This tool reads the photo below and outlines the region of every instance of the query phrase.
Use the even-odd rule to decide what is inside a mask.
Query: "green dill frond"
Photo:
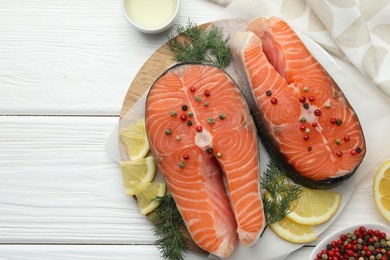
[[[153,212],[155,213],[151,219],[155,226],[153,230],[155,235],[160,238],[154,242],[164,258],[170,260],[184,260],[183,255],[187,250],[187,243],[185,238],[181,231],[181,227],[184,226],[184,222],[176,206],[174,199],[170,195],[166,195],[162,197],[157,197],[156,200],[161,203],[158,208]]]
[[[227,44],[229,39],[224,37],[222,29],[213,25],[206,29],[199,26],[194,22],[189,20],[186,26],[181,25],[179,24],[175,26],[176,34],[175,36],[168,36],[168,40],[167,44],[174,54],[174,59],[179,62],[193,63],[191,62],[213,64],[223,69],[231,62],[231,51]]]
[[[219,67],[224,68],[230,63],[232,56],[230,48],[226,47],[228,46],[229,37],[228,37],[224,39],[223,33],[221,29],[215,26],[212,26],[209,31],[209,48],[212,50],[215,57],[215,64]]]
[[[275,223],[285,218],[285,216],[289,213],[289,209],[291,204],[294,200],[298,199],[302,191],[301,186],[293,183],[289,182],[283,170],[278,164],[276,160],[272,159],[271,160],[265,173],[261,180],[261,186],[266,192],[263,196],[263,201],[267,222],[271,224]]]

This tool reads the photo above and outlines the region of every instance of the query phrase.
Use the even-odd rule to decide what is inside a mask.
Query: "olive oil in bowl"
[[[134,27],[140,31],[147,33],[158,33],[163,31],[169,28],[173,23],[177,15],[179,7],[179,0],[122,0],[122,9],[124,14],[127,19]]]

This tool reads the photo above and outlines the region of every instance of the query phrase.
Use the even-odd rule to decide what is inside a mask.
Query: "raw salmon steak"
[[[195,64],[185,64],[174,66],[161,75],[151,87],[146,103],[146,129],[152,152],[161,171],[166,180],[173,197],[190,234],[199,247],[219,257],[227,258],[233,253],[238,237],[242,245],[250,246],[256,241],[264,228],[265,220],[259,187],[259,157],[257,131],[248,107],[235,82],[223,71],[215,66]],[[226,179],[226,189],[224,183]]]
[[[230,41],[236,68],[241,77],[246,79],[240,86],[244,95],[248,102],[260,136],[269,153],[286,166],[288,176],[295,181],[307,187],[321,189],[334,187],[352,175],[360,164],[365,154],[365,142],[362,130],[357,115],[338,86],[311,54],[295,33],[283,20],[273,17],[268,19],[261,17],[248,24],[247,32],[238,32],[233,34]]]

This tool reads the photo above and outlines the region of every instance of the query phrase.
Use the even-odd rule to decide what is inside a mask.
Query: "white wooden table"
[[[168,32],[158,35],[146,35],[138,32],[131,27],[122,15],[119,0],[58,0],[54,1],[36,0],[0,0],[0,259],[160,259],[160,253],[153,245],[154,239],[150,223],[140,215],[133,199],[125,195],[119,167],[108,155],[105,148],[106,141],[118,121],[123,99],[130,83],[139,69],[146,60],[167,38]],[[372,172],[359,184],[349,204],[334,223],[320,238],[339,228],[365,220],[386,223],[375,209],[371,192]],[[177,22],[185,24],[189,17],[199,24],[214,20],[224,8],[207,0],[183,0]],[[312,246],[306,246],[287,257],[290,259],[306,259],[311,251]]]

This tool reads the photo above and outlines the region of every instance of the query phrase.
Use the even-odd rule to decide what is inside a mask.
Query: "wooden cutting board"
[[[123,102],[122,107],[120,114],[120,120],[125,117],[126,114],[133,106],[139,99],[149,88],[159,76],[169,68],[176,63],[174,59],[174,55],[165,42],[157,51],[152,54],[149,58],[143,65],[138,72],[130,85]],[[207,255],[207,252],[198,247],[191,237],[187,229],[183,226],[181,230],[187,241],[187,245],[189,250],[195,252]],[[146,216],[151,220],[154,214],[153,212]],[[205,28],[211,24],[207,23],[200,26]]]
[[[165,71],[175,63],[174,59],[173,54],[170,50],[167,44],[165,43],[154,53],[153,53],[140,69],[133,80],[129,87],[128,91],[125,97],[120,114],[120,118],[124,117],[129,110],[138,100],[158,77]],[[212,23],[206,23],[199,26],[203,28],[207,28]],[[220,22],[223,23],[223,21],[217,21],[216,23]]]
[[[145,92],[157,78],[161,74],[175,63],[173,59],[173,54],[170,50],[166,43],[164,44],[153,54],[151,56],[144,64],[136,75],[129,88],[125,97],[120,114],[120,118],[124,117],[129,110],[138,100]]]
[[[165,42],[157,51],[153,53],[140,69],[130,85],[123,102],[120,114],[120,120],[124,118],[126,114],[140,98],[149,88],[159,76],[169,68],[176,63],[174,59],[174,55]],[[231,31],[238,30],[246,23],[241,19],[226,20],[216,21],[213,24],[223,29],[225,33],[229,34]],[[203,254],[208,254],[207,252],[198,247],[192,239],[186,228],[182,226],[182,233],[186,238],[189,251],[197,252]],[[205,29],[213,23],[206,23],[199,26]],[[147,216],[150,220],[153,215],[153,212]],[[183,38],[186,42],[188,39]]]

